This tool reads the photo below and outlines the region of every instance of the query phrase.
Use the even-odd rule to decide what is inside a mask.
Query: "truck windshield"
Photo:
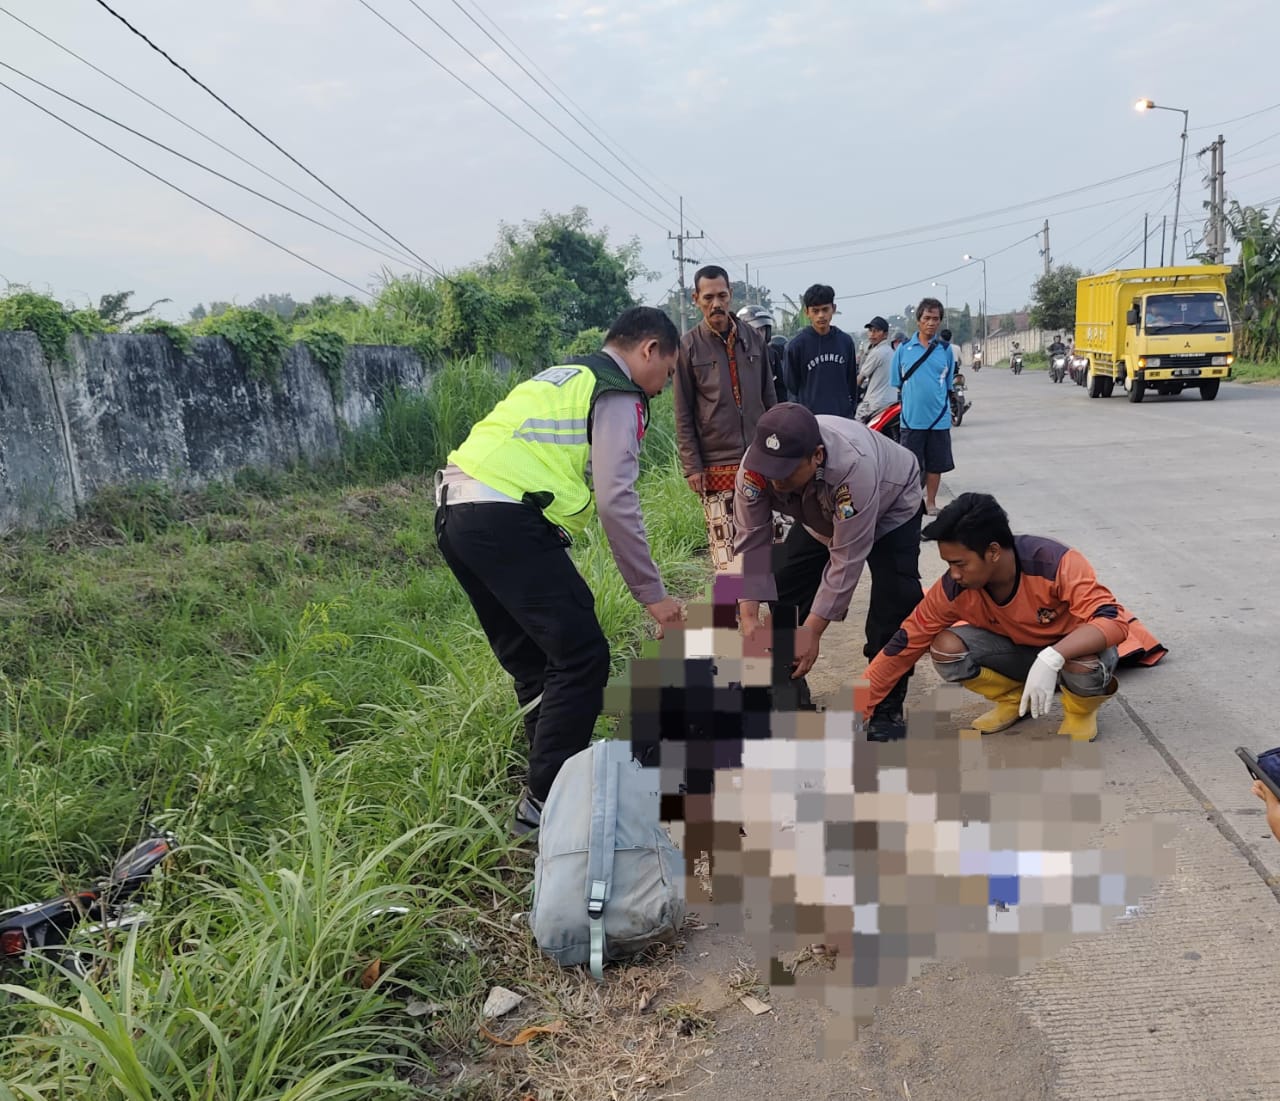
[[[1163,333],[1174,334],[1196,332],[1226,333],[1230,331],[1227,309],[1223,296],[1215,292],[1154,295],[1147,297],[1145,308],[1145,330],[1150,333]]]

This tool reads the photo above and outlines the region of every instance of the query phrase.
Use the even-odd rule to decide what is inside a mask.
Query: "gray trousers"
[[[956,626],[948,629],[962,640],[968,652],[951,661],[941,661],[934,655],[934,664],[940,676],[948,682],[961,682],[976,676],[985,667],[1019,682],[1025,681],[1041,647],[1016,644],[1006,636],[971,626]],[[1059,675],[1059,683],[1071,693],[1083,697],[1104,695],[1109,686],[1118,662],[1118,650],[1110,647],[1095,656],[1071,660],[1080,663],[1097,663],[1089,672],[1072,672],[1065,668]]]

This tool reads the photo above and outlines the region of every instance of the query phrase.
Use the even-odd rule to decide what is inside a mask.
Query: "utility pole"
[[[1166,236],[1167,224],[1168,219],[1166,214],[1162,219],[1162,224],[1161,267],[1166,266],[1165,259]]]
[[[1144,270],[1148,265],[1148,248],[1147,248],[1149,236],[1149,214],[1144,214],[1144,227],[1143,250],[1143,264]]]
[[[1044,258],[1044,275],[1049,275],[1051,267],[1051,259],[1049,237],[1049,223],[1046,218],[1042,231],[1043,237],[1043,247],[1041,254]]]
[[[745,305],[752,305],[752,297],[750,277],[750,270],[749,263],[745,263],[745,278],[744,291]]]
[[[1213,166],[1211,178],[1211,211],[1213,247],[1211,258],[1215,264],[1222,264],[1225,259],[1226,243],[1224,145],[1224,137],[1220,134],[1212,147],[1214,151]]]
[[[1205,251],[1211,263],[1219,263],[1219,252],[1221,245],[1219,237],[1218,192],[1219,164],[1219,140],[1198,151],[1197,157],[1203,156],[1206,152],[1210,154],[1211,161],[1207,182],[1210,189],[1209,214],[1204,239]]]
[[[679,299],[679,323],[682,334],[687,331],[687,308],[688,298],[685,277],[685,265],[694,263],[693,259],[687,259],[684,255],[684,245],[686,241],[704,238],[704,233],[700,231],[697,235],[686,234],[684,230],[683,207],[683,199],[681,195],[679,205],[680,227],[678,234],[668,234],[669,240],[675,240],[677,244],[676,251],[671,254],[677,262],[678,267]]]

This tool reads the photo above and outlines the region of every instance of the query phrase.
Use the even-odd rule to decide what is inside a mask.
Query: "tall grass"
[[[529,883],[505,827],[525,748],[514,695],[434,543],[430,473],[514,380],[459,362],[439,377],[428,394],[389,401],[377,429],[346,441],[343,460],[326,470],[258,477],[184,496],[153,488],[101,499],[91,514],[67,529],[0,542],[0,906],[75,884],[104,867],[148,820],[174,828],[186,844],[149,904],[157,919],[125,943],[103,944],[104,967],[91,981],[35,973],[0,1018],[0,1098],[121,1099],[381,1098],[412,1094],[437,1055],[471,1035],[476,1002],[502,963],[476,948],[495,908],[517,902]],[[676,466],[669,398],[659,398],[645,443],[641,498],[656,558],[671,588],[689,593],[702,582],[705,529]],[[593,590],[618,670],[642,637],[645,614],[626,591],[597,527],[572,552]],[[370,911],[393,902],[410,911],[397,921],[366,919]],[[421,1019],[404,1012],[408,996],[446,1009]]]
[[[1280,378],[1280,362],[1261,362],[1246,360],[1237,360],[1232,368],[1233,377],[1238,381],[1243,382],[1273,381]]]

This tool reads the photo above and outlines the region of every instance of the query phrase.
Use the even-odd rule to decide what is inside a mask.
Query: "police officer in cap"
[[[680,335],[666,314],[648,306],[625,310],[611,326],[600,353],[568,360],[517,385],[449,456],[447,469],[437,475],[436,536],[443,558],[466,593],[500,664],[513,677],[530,745],[527,787],[516,807],[513,830],[518,836],[539,828],[542,806],[564,761],[588,746],[609,674],[611,653],[594,610],[594,596],[567,553],[573,537],[583,532],[597,509],[618,569],[631,592],[661,628],[680,625],[684,609],[667,593],[651,556],[636,490],[641,440],[647,427],[650,399],[660,394],[675,370]]]
[[[776,631],[795,631],[792,678],[802,682],[819,655],[821,637],[831,622],[844,619],[865,565],[871,572],[870,606],[865,626],[867,658],[879,653],[923,597],[918,565],[923,498],[916,456],[855,419],[814,414],[801,404],[781,403],[763,413],[737,473],[735,491],[735,553],[743,570],[743,587],[739,610],[741,631],[750,638],[760,629],[760,601],[771,603],[775,648],[782,641]],[[901,676],[870,716],[868,738],[879,742],[905,736],[903,709],[909,675]],[[774,550],[771,539],[774,509],[796,519],[786,542]]]

